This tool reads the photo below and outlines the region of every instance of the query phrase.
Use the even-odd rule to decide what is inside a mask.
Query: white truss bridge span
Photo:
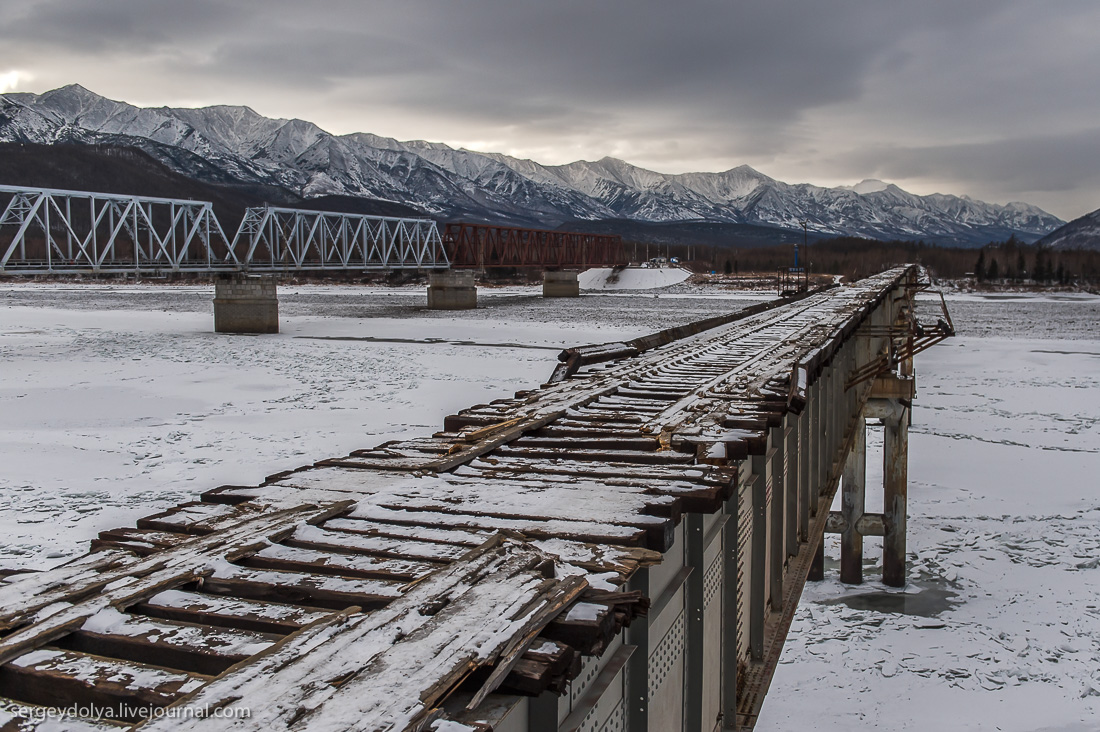
[[[229,241],[210,202],[0,185],[0,201],[5,201],[0,221],[0,275],[130,273],[140,274],[326,271],[382,271],[398,269],[447,269],[451,266],[436,225],[433,220],[383,217],[276,207],[248,208],[234,237]]]

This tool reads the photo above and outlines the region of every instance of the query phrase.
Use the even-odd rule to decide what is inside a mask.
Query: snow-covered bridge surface
[[[96,704],[119,722],[152,728],[319,729],[459,729],[477,722],[495,729],[707,729],[753,723],[829,514],[828,508],[868,400],[879,390],[904,388],[906,379],[881,378],[909,361],[915,269],[898,269],[859,283],[690,328],[570,353],[554,384],[454,414],[433,437],[391,443],[271,476],[260,487],[222,486],[191,502],[101,535],[95,552],[45,572],[10,575],[0,589],[0,695],[10,699],[4,714],[31,718],[42,705]],[[864,382],[849,379],[884,354],[891,357]],[[248,719],[214,713],[247,708]],[[898,534],[886,511],[884,532]]]

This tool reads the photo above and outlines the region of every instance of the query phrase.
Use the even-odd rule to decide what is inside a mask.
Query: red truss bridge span
[[[443,245],[453,268],[519,267],[545,269],[580,269],[592,267],[612,267],[628,264],[621,236],[509,227],[466,223],[449,223],[444,228]]]

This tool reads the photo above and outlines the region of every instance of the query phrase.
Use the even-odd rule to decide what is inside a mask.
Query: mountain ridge
[[[246,106],[222,105],[200,108],[143,108],[105,98],[74,84],[41,94],[11,93],[0,95],[0,141],[17,142],[128,145],[137,147],[178,172],[205,180],[223,178],[286,188],[301,196],[344,195],[383,200],[414,207],[439,218],[480,220],[552,227],[568,222],[627,220],[650,223],[702,222],[799,229],[805,220],[811,232],[824,236],[861,236],[880,239],[920,239],[941,244],[976,245],[1014,235],[1026,241],[1035,241],[1066,223],[1029,203],[991,204],[948,194],[915,195],[877,179],[835,188],[779,181],[744,164],[721,172],[659,173],[612,157],[551,166],[498,153],[484,153],[421,140],[404,142],[363,132],[334,136],[307,120],[267,118]]]
[[[1100,250],[1100,208],[1075,219],[1065,224],[1047,235],[1038,241],[1038,245],[1055,250],[1073,250],[1077,249]]]

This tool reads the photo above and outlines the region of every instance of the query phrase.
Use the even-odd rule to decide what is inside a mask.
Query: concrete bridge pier
[[[218,333],[279,333],[278,304],[275,276],[247,275],[239,273],[217,275],[215,282],[214,313],[214,331]]]
[[[427,291],[428,309],[433,310],[450,310],[473,309],[477,308],[477,293],[474,278],[474,270],[449,270],[429,273],[429,283]]]
[[[569,271],[545,271],[543,275],[543,298],[564,297],[580,297],[578,273]]]
[[[908,427],[911,411],[908,406],[900,405],[896,421],[885,420],[884,453],[884,501],[883,582],[888,586],[903,587],[906,583],[907,484]]]
[[[868,401],[866,413],[868,417],[881,419],[884,427],[884,467],[883,474],[884,506],[880,521],[875,521],[878,517],[868,515],[860,524],[883,536],[883,582],[889,586],[902,587],[906,582],[907,459],[908,453],[908,428],[910,417],[910,407],[907,400],[891,399],[872,399]]]

